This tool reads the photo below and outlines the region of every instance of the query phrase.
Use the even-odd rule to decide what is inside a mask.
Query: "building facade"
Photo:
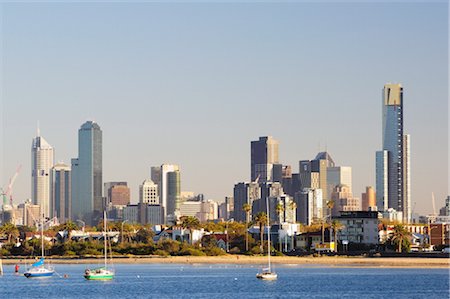
[[[266,136],[264,137],[259,137],[259,140],[251,142],[251,181],[253,182],[257,180],[263,182],[273,181],[273,164],[279,164],[278,149],[279,151],[279,142],[271,136]]]
[[[71,219],[71,171],[70,166],[62,163],[58,163],[52,168],[51,173],[51,211],[52,209],[51,217],[57,217],[61,223],[64,223]]]
[[[33,204],[38,205],[42,207],[41,211],[44,215],[44,217],[52,217],[51,196],[50,192],[51,190],[51,179],[50,181],[51,170],[54,164],[54,148],[39,134],[33,139],[31,152],[32,186],[32,200]]]
[[[78,134],[78,158],[72,160],[72,220],[80,219],[89,224],[97,224],[101,216],[103,207],[102,190],[103,181],[102,180],[102,132],[100,127],[95,121],[88,121],[80,127]]]
[[[376,196],[375,190],[371,186],[367,186],[366,188],[366,192],[364,193],[362,193],[362,199],[361,204],[363,212],[364,211],[377,211]]]
[[[147,179],[140,185],[139,190],[139,202],[142,203],[153,205],[160,205],[160,203],[158,191],[158,185],[154,183],[151,179]]]
[[[162,164],[161,167],[161,175],[159,193],[161,205],[164,209],[165,213],[165,223],[170,222],[174,222],[177,217],[177,211],[179,211],[179,207],[181,199],[181,185],[180,170],[178,165],[170,164]]]
[[[383,154],[377,151],[377,193],[381,192],[378,196],[381,201],[381,196],[386,195],[382,192],[384,188],[383,183],[387,180],[387,200],[385,197],[383,206],[387,204],[388,208],[391,208],[403,213],[403,221],[409,223],[411,219],[410,177],[410,135],[404,135],[403,114],[403,87],[399,84],[386,84],[383,89],[382,118],[382,138]],[[379,163],[385,163],[387,167],[384,170]]]

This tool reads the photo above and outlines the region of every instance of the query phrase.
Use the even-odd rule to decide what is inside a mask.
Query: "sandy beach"
[[[348,257],[344,256],[330,257],[326,256],[318,257],[307,256],[307,257],[274,256],[270,259],[274,264],[287,265],[305,265],[309,267],[353,267],[368,268],[372,267],[379,268],[450,268],[450,259],[446,258],[415,258],[401,257],[389,258],[377,257],[373,258],[369,257]],[[264,265],[267,261],[267,257],[261,256],[228,255],[224,256],[179,256],[161,257],[157,256],[147,257],[114,257],[114,263],[139,264],[154,264],[158,263],[177,264],[245,264]],[[98,263],[99,259],[95,258],[48,258],[53,264],[93,264]],[[21,264],[27,262],[31,264],[32,260],[20,259],[7,259],[3,258],[3,264]]]

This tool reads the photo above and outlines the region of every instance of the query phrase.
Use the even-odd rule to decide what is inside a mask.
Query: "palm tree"
[[[293,217],[293,223],[296,223],[296,211],[297,205],[295,201],[291,200],[289,204],[289,208],[291,209]]]
[[[189,230],[190,240],[191,245],[192,243],[192,230],[200,227],[200,224],[199,219],[193,216],[182,216],[180,219],[181,223],[181,227]]]
[[[0,232],[8,236],[8,243],[10,243],[12,239],[16,239],[19,235],[19,231],[18,229],[13,223],[7,222],[8,223],[4,223],[0,228]]]
[[[393,234],[391,238],[392,241],[397,242],[398,242],[398,252],[402,253],[402,249],[403,241],[406,240],[411,237],[411,233],[401,224],[395,224],[393,230]]]
[[[246,214],[246,251],[250,250],[249,249],[248,242],[248,225],[250,217],[251,208],[250,204],[246,203],[242,206],[243,210]]]
[[[342,230],[344,227],[344,225],[340,222],[336,220],[333,220],[331,224],[331,226],[333,230],[334,234],[335,250],[337,253],[337,247],[338,243],[337,238],[338,231]]]
[[[279,201],[276,207],[276,211],[278,215],[279,219],[279,223],[281,227],[281,224],[282,214],[284,210],[283,204],[280,202]],[[282,243],[279,235],[278,234],[279,251],[281,252],[282,250]]]
[[[330,247],[331,245],[331,237],[332,231],[331,233],[332,225],[332,209],[334,208],[335,202],[334,200],[328,200],[326,204],[329,211],[330,223]]]
[[[260,232],[260,241],[261,247],[260,245],[261,253],[263,253],[263,236],[264,228],[267,222],[268,217],[266,213],[264,212],[260,212],[255,216],[254,221],[254,222],[258,224]]]

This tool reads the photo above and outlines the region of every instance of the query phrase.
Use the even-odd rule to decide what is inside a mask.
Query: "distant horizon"
[[[15,204],[31,197],[31,144],[39,121],[41,135],[55,148],[55,162],[64,161],[68,166],[78,154],[78,129],[87,119],[97,121],[103,132],[103,182],[126,181],[131,190],[132,202],[137,202],[139,185],[150,176],[150,167],[167,163],[178,164],[181,170],[181,190],[205,194],[205,198],[221,201],[227,196],[232,196],[234,183],[250,180],[250,142],[262,136],[273,136],[280,144],[280,163],[292,166],[293,173],[297,173],[299,160],[312,160],[317,153],[326,149],[338,165],[353,167],[353,196],[360,198],[366,186],[375,186],[375,152],[382,148],[382,88],[387,82],[400,83],[404,88],[404,133],[411,135],[411,200],[415,213],[432,214],[431,191],[435,194],[437,214],[449,192],[448,155],[448,3],[303,3],[1,3],[2,84],[0,135],[0,186],[4,187],[20,163],[22,168],[13,190]]]

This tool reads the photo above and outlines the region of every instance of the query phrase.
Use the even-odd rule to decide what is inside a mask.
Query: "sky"
[[[280,163],[292,165],[293,172],[298,172],[298,160],[313,159],[319,151],[328,150],[337,165],[353,167],[353,194],[360,197],[366,186],[375,186],[375,152],[382,148],[382,89],[385,83],[401,83],[404,88],[404,132],[411,135],[411,175],[413,212],[427,214],[432,212],[431,193],[435,194],[437,210],[443,206],[448,192],[448,6],[446,2],[361,3],[355,1],[345,3],[303,2],[269,3],[179,3],[135,2],[64,3],[44,2],[1,3],[1,76],[0,185],[5,186],[19,164],[22,168],[13,190],[15,203],[31,197],[31,143],[39,123],[41,134],[55,149],[56,161],[69,162],[78,155],[78,128],[87,120],[95,120],[103,129],[103,181],[128,181],[133,202],[137,202],[139,184],[150,176],[150,167],[167,163],[180,164],[182,190],[205,194],[207,198],[221,201],[232,194],[234,183],[250,180],[250,141],[269,135],[280,141]]]

